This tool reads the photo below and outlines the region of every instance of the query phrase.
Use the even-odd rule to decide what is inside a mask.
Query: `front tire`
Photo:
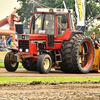
[[[50,70],[52,65],[52,61],[50,56],[47,54],[44,54],[40,55],[37,61],[37,70],[40,72],[38,73],[47,74]]]
[[[28,65],[31,71],[37,71],[37,61],[30,61],[29,60]]]
[[[8,55],[8,53],[7,53],[4,59],[4,61],[5,69],[10,72],[13,72],[17,70],[18,66],[19,63],[17,62],[15,62],[11,60],[9,60]]]
[[[31,70],[28,64],[30,62],[27,60],[22,60],[22,65],[26,70],[31,71]]]

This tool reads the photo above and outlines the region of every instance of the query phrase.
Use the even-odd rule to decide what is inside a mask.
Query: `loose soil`
[[[14,83],[4,84],[0,84],[0,100],[100,100],[100,82],[89,82],[91,81],[85,82],[70,82],[50,83],[44,82],[46,83],[40,82],[35,82],[35,81],[31,83]]]
[[[84,82],[60,82],[58,83],[54,82],[50,83],[46,82],[34,82],[36,81],[29,83],[8,83],[0,84],[0,100],[100,100],[100,81],[98,82],[90,82],[92,81]],[[28,71],[22,68],[17,68],[19,69],[15,72],[7,72],[4,68],[0,68],[0,76],[4,76],[21,77],[100,77],[100,75],[99,73],[95,73],[81,74],[64,73],[61,71],[56,71],[52,69],[49,74],[39,74],[38,72],[34,71]]]

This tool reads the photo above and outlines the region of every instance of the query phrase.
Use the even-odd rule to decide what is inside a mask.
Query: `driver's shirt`
[[[95,47],[95,49],[98,49],[98,46],[95,42],[97,41],[99,44],[99,40],[96,38],[94,39],[91,37],[94,43]]]

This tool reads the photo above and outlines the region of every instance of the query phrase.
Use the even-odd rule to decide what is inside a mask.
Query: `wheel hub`
[[[83,69],[85,67],[84,62],[86,61],[85,56],[89,54],[89,51],[88,51],[85,53],[84,43],[82,43],[79,50],[79,61],[82,66]]]
[[[44,68],[47,70],[48,69],[50,64],[49,59],[45,59],[44,64]]]

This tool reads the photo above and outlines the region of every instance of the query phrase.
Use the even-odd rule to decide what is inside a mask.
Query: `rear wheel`
[[[88,73],[91,69],[93,65],[95,52],[94,46],[93,42],[90,37],[86,36],[84,36],[78,40],[75,45],[73,49],[73,56],[72,61],[73,59],[73,65],[75,68],[74,67],[75,70],[73,71],[80,73]]]
[[[4,64],[7,71],[12,72],[16,71],[18,67],[18,62],[12,61],[14,60],[9,60],[8,55],[8,53],[7,53],[4,59]]]
[[[74,45],[78,38],[82,36],[83,35],[78,34],[74,35],[69,41],[64,41],[62,45],[60,50],[61,52],[62,58],[62,62],[60,63],[61,69],[61,70],[66,73],[70,72],[68,73],[74,72],[74,68],[72,60],[72,50]]]
[[[93,42],[90,37],[82,35],[80,35],[76,34],[76,35],[72,37],[69,41],[64,41],[64,42],[61,47],[62,61],[62,63],[60,63],[61,69],[62,71],[72,73],[70,72],[84,73],[88,73],[90,70],[93,64],[94,60],[94,46]]]
[[[52,61],[50,56],[47,54],[43,54],[41,55],[40,55],[37,61],[37,69],[39,72],[40,73],[46,74],[47,73],[50,71],[52,65]]]

